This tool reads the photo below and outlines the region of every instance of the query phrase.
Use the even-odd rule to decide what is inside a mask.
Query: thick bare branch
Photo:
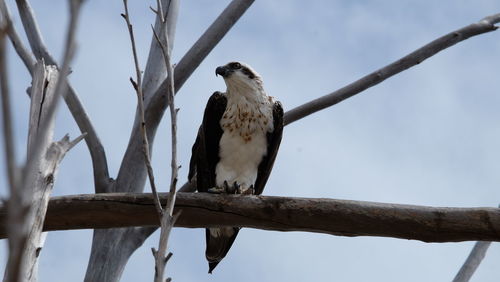
[[[311,114],[336,104],[361,92],[383,81],[388,78],[420,63],[441,51],[473,36],[496,30],[497,28],[496,23],[500,22],[500,14],[496,14],[485,18],[478,22],[467,26],[452,32],[437,39],[420,48],[404,57],[354,82],[340,89],[329,94],[311,101],[286,112],[284,121],[286,125]]]
[[[0,21],[0,87],[2,114],[3,129],[4,145],[4,149],[6,161],[7,175],[9,185],[10,193],[16,189],[16,176],[18,172],[17,170],[15,152],[15,144],[12,126],[13,122],[12,118],[9,87],[7,74],[8,75],[6,58],[6,34],[9,23],[5,21]],[[2,24],[6,24],[3,27]]]
[[[32,94],[29,123],[27,161],[15,189],[10,192],[8,203],[8,212],[9,256],[4,279],[6,281],[31,280],[31,270],[36,264],[36,258],[33,250],[40,240],[36,233],[37,226],[41,231],[45,214],[40,215],[41,221],[35,211],[37,202],[34,201],[35,197],[48,188],[50,194],[51,182],[45,180],[46,172],[50,173],[44,165],[45,161],[45,153],[48,149],[52,140],[54,117],[48,110],[54,102],[55,87],[58,74],[57,70],[52,66],[45,66],[44,62],[39,62],[35,65],[32,86]],[[36,230],[30,237],[31,229]],[[45,203],[49,200],[48,194]],[[42,132],[42,125],[45,132]]]
[[[85,140],[91,155],[94,173],[95,188],[97,192],[107,192],[112,191],[112,187],[110,187],[108,167],[104,149],[90,120],[74,89],[67,82],[67,92],[64,96],[65,101],[77,124],[82,133],[87,133]],[[33,52],[38,60],[44,59],[45,62],[50,65],[57,65],[57,63],[48,51],[44,43],[32,8],[27,0],[16,0],[18,8],[29,43]]]
[[[500,208],[464,208],[434,207],[314,198],[302,198],[263,196],[217,195],[205,193],[178,193],[175,208],[183,211],[176,223],[177,227],[197,228],[223,226],[236,226],[279,231],[298,231],[313,232],[344,236],[379,236],[418,240],[426,242],[452,242],[477,240],[500,241]],[[93,228],[105,228],[135,226],[155,226],[159,225],[151,194],[115,193],[111,194],[96,194],[55,197],[50,201],[44,230],[63,230]],[[5,238],[5,207],[0,212],[0,238]],[[162,203],[166,203],[169,194],[160,194]]]
[[[66,76],[69,72],[69,66],[74,50],[74,40],[77,26],[80,7],[80,1],[70,1],[70,20],[67,33],[62,67],[60,72],[53,66],[46,66],[42,60],[35,66],[31,100],[27,158],[18,187],[11,192],[8,204],[9,208],[9,257],[4,277],[4,281],[37,281],[38,253],[44,242],[42,231],[45,214],[57,169],[59,163],[70,146],[64,146],[64,144],[71,144],[67,139],[51,145],[53,132],[55,113],[60,96],[66,91]]]

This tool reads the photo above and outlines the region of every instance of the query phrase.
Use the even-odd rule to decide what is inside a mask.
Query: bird
[[[265,93],[261,76],[246,63],[233,61],[216,68],[215,73],[223,78],[226,85],[226,92],[215,91],[209,99],[205,108],[202,122],[192,149],[188,179],[198,192],[256,195],[261,195],[272,170],[282,138],[283,130],[283,108],[281,103]],[[209,265],[210,274],[226,255],[231,247],[240,229],[239,227],[218,227],[216,228],[206,228],[206,248],[205,255]]]

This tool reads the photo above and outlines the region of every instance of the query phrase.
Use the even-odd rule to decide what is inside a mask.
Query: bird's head
[[[262,80],[259,74],[255,71],[248,65],[244,63],[240,62],[231,62],[223,66],[216,67],[216,75],[220,75],[223,77],[226,84],[228,88],[243,88],[262,89]]]

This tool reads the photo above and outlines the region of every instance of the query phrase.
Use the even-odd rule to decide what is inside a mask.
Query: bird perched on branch
[[[222,75],[227,87],[226,93],[215,92],[210,98],[206,106],[202,123],[199,129],[195,144],[193,146],[190,164],[189,179],[191,183],[196,183],[198,192],[204,192],[238,194],[261,194],[268,179],[274,163],[282,137],[283,127],[283,109],[281,103],[268,96],[264,90],[262,79],[259,74],[246,64],[238,62],[232,62],[216,68],[216,75]],[[239,231],[238,227],[206,228],[206,257],[209,262],[209,274],[227,254]]]

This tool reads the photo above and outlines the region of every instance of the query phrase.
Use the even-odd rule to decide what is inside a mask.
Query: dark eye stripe
[[[255,74],[252,71],[245,67],[242,67],[241,71],[251,79],[254,79],[255,78]]]

